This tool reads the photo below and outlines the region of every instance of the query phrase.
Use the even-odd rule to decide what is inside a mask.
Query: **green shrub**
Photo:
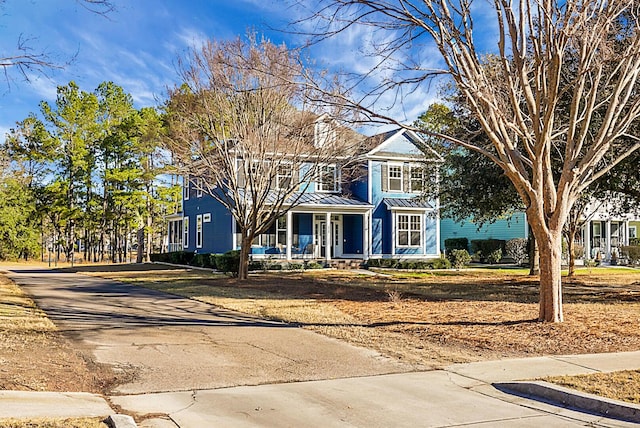
[[[640,263],[640,245],[629,245],[631,246],[626,246],[622,247],[622,252],[629,261],[630,264],[635,265],[639,263]]]
[[[629,246],[640,246],[640,238],[638,237],[634,237],[636,238],[630,238],[629,241]]]
[[[215,265],[218,270],[226,274],[229,274],[234,277],[238,275],[240,259],[240,251],[236,250],[232,250],[225,253],[221,254],[215,256]]]
[[[262,261],[258,261],[254,260],[249,262],[248,269],[249,271],[253,271],[266,270],[265,267],[264,263]]]
[[[510,240],[505,243],[505,249],[507,256],[511,258],[516,264],[521,265],[528,255],[528,240],[524,238],[516,238]]]
[[[502,249],[498,248],[493,251],[487,256],[487,261],[491,264],[495,264],[499,262],[502,258]]]
[[[448,253],[453,250],[458,250],[462,249],[467,251],[469,247],[469,240],[465,237],[463,238],[449,238],[444,240],[445,252]]]
[[[429,262],[431,265],[432,269],[449,269],[452,267],[452,263],[448,259],[444,258],[440,258],[438,259],[434,259],[433,261]],[[455,251],[463,251],[468,254],[466,250],[452,250]]]
[[[286,266],[286,270],[302,270],[304,269],[304,265],[301,263],[288,262]]]
[[[190,265],[200,267],[214,269],[216,268],[215,259],[216,261],[216,256],[213,254],[194,254],[193,258]]]
[[[471,262],[471,257],[466,249],[455,249],[449,252],[447,256],[451,266],[452,266],[456,269],[462,268]]]
[[[489,261],[489,257],[495,258],[497,254],[496,250],[500,249],[500,259],[504,252],[505,242],[504,240],[492,239],[487,239],[483,240],[471,240],[471,254],[477,254],[481,262],[485,262]]]
[[[304,267],[304,269],[322,269],[323,267],[324,266],[319,263],[315,262],[305,262]]]
[[[154,254],[150,254],[150,258],[151,262],[168,262],[169,258],[168,257],[168,253],[152,253]]]

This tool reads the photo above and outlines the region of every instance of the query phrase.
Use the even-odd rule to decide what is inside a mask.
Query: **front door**
[[[314,233],[315,255],[316,258],[326,258],[327,247],[329,249],[331,258],[337,257],[341,257],[343,253],[342,246],[343,236],[340,216],[332,216],[330,224],[331,229],[330,233],[331,233],[329,245],[327,245],[327,229],[326,217],[318,215],[314,222]]]

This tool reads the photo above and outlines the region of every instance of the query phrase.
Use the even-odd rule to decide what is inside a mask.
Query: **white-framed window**
[[[327,121],[319,121],[315,123],[314,132],[314,139],[316,147],[322,147],[335,142],[336,140],[336,132],[333,126]]]
[[[422,244],[422,235],[423,231],[422,222],[423,216],[420,214],[396,214],[396,247],[420,247]]]
[[[335,192],[339,191],[338,170],[337,165],[318,165],[317,182],[317,191],[322,192]]]
[[[186,216],[183,219],[183,246],[184,248],[188,248],[189,244],[189,218],[190,217]]]
[[[276,184],[277,189],[287,189],[291,187],[292,180],[293,176],[293,168],[291,164],[283,164],[278,165],[277,169],[277,173]]]
[[[387,187],[389,191],[393,191],[402,192],[403,188],[403,166],[400,164],[388,164]]]
[[[410,177],[409,184],[410,188],[409,191],[413,193],[420,193],[424,190],[425,184],[425,170],[423,166],[419,165],[412,165],[410,168]]]
[[[197,178],[195,183],[196,191],[196,197],[201,198],[203,195],[203,182],[202,178]]]
[[[189,182],[189,176],[187,175],[186,174],[183,178],[183,200],[189,200],[190,193]]]
[[[275,221],[268,230],[254,238],[252,245],[271,248],[276,247],[284,248],[287,242],[286,231],[286,216],[282,216]]]
[[[203,236],[203,216],[201,215],[197,215],[196,220],[196,248],[202,248]]]
[[[203,221],[204,223],[208,223],[211,222],[211,213],[206,213],[204,214],[203,215]]]
[[[630,239],[637,238],[637,228],[635,225],[631,226],[630,224],[629,229],[629,237]]]

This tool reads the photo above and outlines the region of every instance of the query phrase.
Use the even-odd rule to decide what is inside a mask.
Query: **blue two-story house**
[[[359,171],[356,177],[343,171],[341,161],[319,165],[301,196],[293,206],[284,206],[288,209],[267,231],[254,239],[251,250],[252,258],[311,259],[329,262],[334,259],[407,258],[439,258],[440,248],[438,200],[425,200],[422,196],[423,187],[429,182],[427,174],[434,174],[435,168],[428,168],[429,162],[441,162],[440,156],[426,147],[418,135],[408,130],[396,130],[364,139],[350,158],[351,164],[350,171]],[[239,249],[240,241],[235,220],[225,207],[203,191],[195,180],[184,180],[183,205],[182,213],[169,217],[167,249],[204,253],[222,253],[232,249]]]

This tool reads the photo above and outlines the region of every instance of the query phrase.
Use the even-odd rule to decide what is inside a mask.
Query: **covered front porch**
[[[596,219],[588,221],[583,227],[581,235],[578,239],[578,244],[583,245],[584,251],[584,258],[588,260],[595,260],[607,262],[612,262],[622,256],[622,247],[629,245],[629,238],[635,235],[635,231],[630,226],[630,221],[627,219]]]
[[[322,204],[320,200],[312,204],[302,204],[290,210],[273,224],[268,231],[255,238],[251,250],[251,258],[256,259],[275,258],[289,261],[304,259],[323,261],[328,264],[335,259],[367,259],[370,253],[369,233],[371,221],[371,206],[360,202],[340,197],[331,197],[332,204]],[[239,248],[240,236],[234,229],[234,248]]]

